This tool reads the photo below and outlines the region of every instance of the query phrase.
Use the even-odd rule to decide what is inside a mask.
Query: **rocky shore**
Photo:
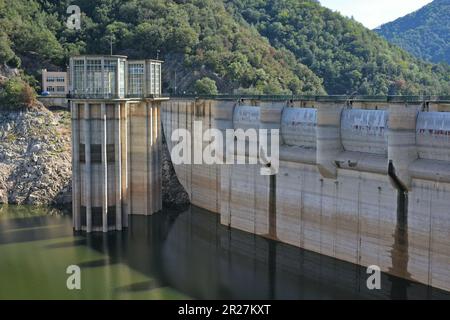
[[[70,113],[66,111],[51,112],[44,108],[38,110],[30,111],[0,111],[0,203],[7,204],[54,205],[69,205],[71,201],[71,156],[70,133]]]
[[[50,205],[70,208],[71,198],[71,127],[69,111],[57,111],[53,112],[42,107],[37,110],[31,111],[0,111],[0,204]],[[170,159],[170,154],[163,140],[162,178],[163,188],[163,206],[178,209],[182,209],[189,205],[189,197],[179,182]]]

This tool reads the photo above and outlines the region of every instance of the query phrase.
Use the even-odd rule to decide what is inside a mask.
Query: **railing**
[[[124,97],[120,97],[116,95],[106,94],[67,94],[65,98],[72,99],[140,99],[151,98],[149,99],[166,98],[195,99],[216,100],[250,100],[273,101],[296,101],[339,102],[368,102],[391,103],[422,103],[427,102],[446,103],[450,103],[450,96],[433,96],[429,95],[423,96],[359,96],[331,95],[327,96],[323,95],[319,96],[307,95],[239,95],[233,94],[205,95],[183,94],[185,95],[172,95],[166,94],[142,96],[138,95],[127,95]],[[42,96],[42,98],[51,98],[56,96]]]
[[[234,94],[224,95],[201,95],[186,94],[182,95],[161,95],[170,98],[182,98],[201,99],[224,100],[254,100],[277,101],[283,101],[287,100],[298,101],[336,102],[342,101],[367,102],[387,102],[385,103],[394,102],[416,103],[429,102],[433,102],[450,103],[450,96],[433,96],[429,95],[423,96],[363,96],[359,95],[355,96],[341,95],[331,95],[327,96],[323,95],[319,96],[309,95],[238,95]]]

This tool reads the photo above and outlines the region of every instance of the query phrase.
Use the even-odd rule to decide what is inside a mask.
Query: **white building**
[[[127,60],[127,56],[112,55],[114,56],[87,55],[83,56],[78,56],[70,58],[70,92],[73,97],[105,99],[112,98],[117,99],[132,98],[157,97],[161,95],[161,67],[162,61],[158,60]]]
[[[69,86],[68,81],[68,77],[67,72],[53,72],[42,69],[42,92],[47,91],[50,95],[59,96],[65,96],[68,92],[68,88]]]

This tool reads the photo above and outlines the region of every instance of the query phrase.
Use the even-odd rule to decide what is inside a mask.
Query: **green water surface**
[[[131,216],[128,230],[103,234],[78,234],[73,232],[71,216],[55,209],[20,206],[0,206],[0,299],[263,299],[450,299],[449,293],[408,281],[383,274],[381,290],[368,290],[366,285],[367,275],[365,268],[240,231],[228,228],[220,224],[218,215],[193,207],[183,212],[164,211],[150,217]],[[77,265],[81,271],[81,290],[69,290],[65,284],[69,276],[66,271],[70,265]]]
[[[123,263],[109,263],[109,256],[82,244],[84,237],[72,234],[71,217],[54,209],[19,206],[1,206],[0,211],[0,299],[185,299],[189,297],[169,287],[155,286],[140,290],[126,290],[129,286],[138,283],[151,283],[157,280],[131,268]],[[82,269],[81,290],[68,290],[66,284],[69,275],[65,272],[69,265],[80,265]]]

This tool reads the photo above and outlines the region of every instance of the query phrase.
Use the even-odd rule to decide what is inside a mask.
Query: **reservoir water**
[[[193,207],[181,213],[166,210],[150,217],[132,216],[129,230],[107,234],[77,234],[73,232],[71,215],[55,209],[18,206],[0,206],[0,299],[450,299],[450,293],[387,275],[383,273],[380,290],[368,290],[366,284],[368,276],[365,268],[250,234],[228,228],[220,224],[218,215]],[[71,265],[78,265],[81,270],[81,290],[68,290],[66,286],[66,268]]]

